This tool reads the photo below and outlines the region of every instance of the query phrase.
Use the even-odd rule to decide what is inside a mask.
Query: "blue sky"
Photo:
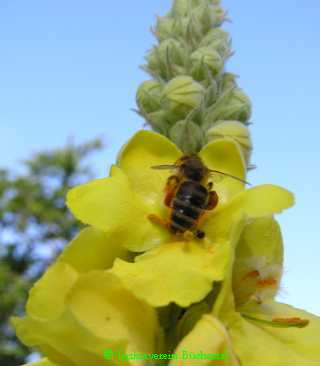
[[[20,160],[39,150],[61,146],[71,135],[79,142],[98,136],[104,136],[107,149],[91,161],[100,177],[104,175],[120,147],[134,132],[143,127],[143,120],[130,110],[135,107],[135,92],[140,82],[148,78],[139,68],[146,52],[155,42],[149,30],[154,23],[156,14],[163,15],[171,6],[170,0],[108,1],[97,0],[39,1],[0,0],[0,166],[15,168]],[[320,297],[317,283],[320,279],[319,200],[320,175],[319,170],[319,113],[320,51],[319,45],[320,29],[319,17],[320,5],[316,0],[295,1],[291,0],[259,2],[223,0],[232,22],[223,27],[230,31],[236,53],[227,65],[227,70],[240,75],[239,84],[251,98],[253,104],[252,133],[255,148],[252,161],[259,167],[249,177],[252,184],[275,183],[286,187],[295,193],[297,203],[295,207],[279,216],[285,241],[286,254],[283,287],[279,299],[320,315]]]

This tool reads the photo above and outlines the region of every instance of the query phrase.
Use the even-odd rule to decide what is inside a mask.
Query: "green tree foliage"
[[[69,188],[92,178],[94,174],[87,159],[91,153],[99,150],[103,147],[101,139],[96,139],[83,144],[76,145],[71,142],[67,143],[65,147],[35,154],[31,159],[24,161],[19,169],[19,173],[6,170],[0,170],[0,365],[7,366],[21,365],[29,353],[27,349],[17,341],[8,321],[9,317],[15,314],[21,314],[29,288],[35,280],[79,229],[79,225],[68,211],[65,205],[65,195]]]

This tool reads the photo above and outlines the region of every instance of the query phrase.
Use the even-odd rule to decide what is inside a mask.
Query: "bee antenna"
[[[243,183],[251,186],[252,185],[248,182],[242,179],[227,173],[216,170],[213,170],[209,169],[209,172],[212,173],[216,173],[221,174],[236,180],[241,182]]]
[[[174,169],[178,167],[175,165],[169,164],[171,165],[167,164],[165,164],[163,165],[151,166],[151,169],[164,170],[170,169]]]

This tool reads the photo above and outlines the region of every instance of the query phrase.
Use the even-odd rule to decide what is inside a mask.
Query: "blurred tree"
[[[103,145],[101,139],[96,139],[83,144],[77,145],[70,142],[63,148],[36,154],[29,160],[24,161],[19,174],[5,170],[0,170],[0,365],[7,366],[15,366],[23,364],[29,351],[17,341],[8,321],[9,317],[15,314],[21,314],[29,288],[35,280],[79,229],[80,225],[71,215],[65,205],[65,195],[70,187],[86,181],[92,178],[94,174],[86,159],[92,153],[102,149]]]

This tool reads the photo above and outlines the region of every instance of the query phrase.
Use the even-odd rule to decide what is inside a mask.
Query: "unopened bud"
[[[216,100],[218,96],[218,84],[216,80],[212,78],[209,78],[205,80],[200,83],[206,88],[205,97],[205,103],[206,105],[210,105],[214,103]]]
[[[221,26],[224,21],[226,17],[225,10],[224,12],[223,8],[218,4],[212,6],[212,27],[217,27]]]
[[[162,16],[164,17],[158,17],[157,22],[157,24],[155,30],[155,34],[160,41],[164,40],[171,37],[173,33],[173,29],[175,21],[174,19],[166,16]]]
[[[168,111],[183,118],[192,110],[200,106],[203,99],[204,93],[204,89],[202,85],[194,80],[188,76],[178,76],[171,80],[165,87],[163,91],[163,99],[164,105]]]
[[[251,103],[249,99],[245,93],[241,89],[235,88],[230,90],[220,97],[220,100],[216,100],[218,101],[208,109],[205,119],[205,123],[206,125],[219,120],[236,120],[244,123],[248,122],[251,115]]]
[[[221,88],[222,92],[228,91],[236,87],[237,85],[236,80],[237,76],[236,75],[232,73],[226,72],[223,76],[221,82]]]
[[[217,140],[223,138],[229,138],[234,140],[240,147],[246,162],[248,165],[252,149],[252,143],[250,135],[249,129],[240,122],[238,121],[217,121],[206,133],[207,141]]]
[[[161,111],[154,112],[146,115],[145,117],[150,125],[152,126],[153,130],[167,136],[169,135],[170,124],[168,123],[165,112],[161,110]]]
[[[231,53],[231,44],[228,33],[224,31],[220,28],[212,28],[202,40],[200,44],[200,47],[209,47],[215,49],[220,55],[223,59],[226,59]]]
[[[210,47],[202,47],[197,50],[191,54],[191,59],[193,63],[194,67],[193,68],[193,73],[198,76],[201,80],[206,78],[206,67],[210,70],[213,76],[218,75],[221,71],[223,67],[223,60],[219,54],[216,50]]]
[[[159,41],[163,41],[169,38],[174,38],[179,37],[186,38],[188,34],[196,37],[201,35],[201,29],[199,29],[199,25],[190,17],[186,17],[172,18],[167,16],[163,17],[159,17],[156,25],[155,34],[159,40]]]
[[[163,78],[168,79],[171,77],[175,76],[179,73],[185,71],[184,67],[188,55],[187,51],[180,42],[174,39],[170,38],[163,41],[158,47],[154,47],[151,51],[147,57],[148,67],[151,71],[155,72]]]
[[[187,16],[192,9],[202,4],[208,4],[208,0],[175,0],[172,9],[172,15],[176,17],[182,17]]]
[[[170,130],[169,135],[171,140],[185,153],[197,153],[201,148],[203,144],[203,133],[200,127],[191,120],[181,120],[174,125]]]
[[[148,113],[151,113],[160,109],[161,107],[160,100],[161,98],[162,84],[155,80],[149,80],[142,83],[139,87],[137,91],[136,97],[136,101],[140,109]]]
[[[203,1],[202,4],[195,8],[191,13],[193,18],[200,24],[202,31],[203,36],[213,27],[220,26],[223,21],[225,14],[223,10],[220,6],[214,5],[207,1]]]

